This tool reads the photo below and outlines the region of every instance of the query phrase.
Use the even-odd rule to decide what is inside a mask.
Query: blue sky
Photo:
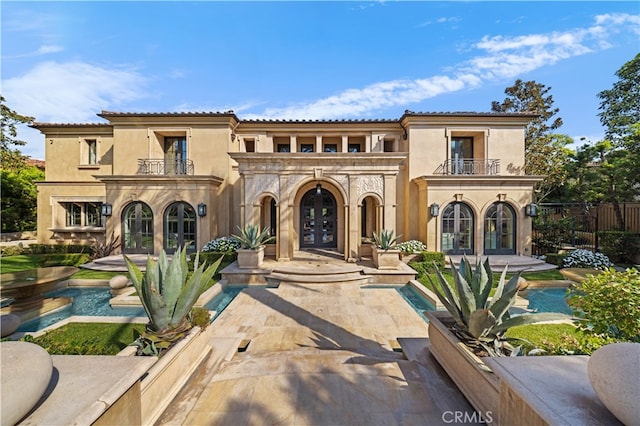
[[[640,52],[640,9],[638,1],[502,2],[462,1],[306,2],[151,2],[58,2],[4,1],[0,4],[2,47],[1,91],[11,109],[45,122],[100,122],[100,110],[140,112],[209,111],[234,110],[240,118],[299,118],[306,119],[399,118],[406,109],[417,111],[489,111],[492,100],[504,100],[504,90],[518,78],[548,85],[565,124],[558,132],[595,141],[604,135],[598,119],[598,92],[612,87],[617,69]],[[20,129],[20,137],[29,142],[22,152],[44,160],[44,138],[34,129]]]

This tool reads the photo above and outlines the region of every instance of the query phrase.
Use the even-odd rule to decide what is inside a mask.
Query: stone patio
[[[360,424],[407,425],[444,424],[443,413],[459,411],[473,413],[473,409],[428,352],[427,325],[394,288],[365,288],[357,282],[330,283],[324,282],[302,283],[283,281],[278,288],[251,287],[244,289],[207,330],[211,337],[212,354],[161,417],[157,424],[182,425],[206,424],[217,425],[356,425]]]

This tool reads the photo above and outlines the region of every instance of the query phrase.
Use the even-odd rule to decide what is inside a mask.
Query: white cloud
[[[96,113],[103,109],[108,109],[123,103],[145,97],[143,89],[145,80],[137,71],[125,68],[106,67],[80,62],[44,62],[37,65],[26,74],[3,81],[3,94],[13,109],[27,115],[34,116],[39,121],[85,122],[97,120]]]
[[[40,55],[60,52],[64,50],[62,46],[56,45],[41,45],[35,53],[36,55]]]
[[[352,88],[322,99],[303,104],[292,105],[284,108],[268,108],[261,114],[253,116],[264,118],[303,118],[312,119],[366,116],[384,108],[396,105],[408,105],[439,95],[476,87],[484,82],[499,79],[510,79],[540,68],[554,64],[562,60],[608,48],[612,45],[610,39],[614,33],[628,31],[637,32],[640,17],[626,14],[608,14],[595,17],[594,26],[561,32],[556,31],[544,34],[532,34],[517,36],[486,36],[473,46],[477,51],[484,52],[464,62],[451,67],[451,75],[439,75],[413,80],[396,80],[375,83],[363,88]],[[437,22],[446,22],[448,18],[440,18]],[[429,21],[421,25],[429,25]]]

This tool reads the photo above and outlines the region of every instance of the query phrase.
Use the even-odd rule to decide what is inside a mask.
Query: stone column
[[[343,153],[347,153],[348,151],[348,136],[344,135],[342,135],[342,141],[341,152]]]
[[[316,135],[315,150],[315,152],[319,153],[323,152],[322,145],[322,136],[320,135]]]
[[[297,152],[297,139],[296,135],[291,135],[290,138],[290,152],[295,153],[293,152]]]

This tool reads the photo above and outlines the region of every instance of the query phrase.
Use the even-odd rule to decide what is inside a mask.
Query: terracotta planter
[[[379,269],[384,269],[388,270],[397,269],[401,261],[401,251],[389,249],[390,250],[382,250],[375,246],[372,246],[372,258],[375,266]]]
[[[482,359],[477,356],[448,329],[455,322],[448,312],[440,311],[436,312],[424,312],[429,320],[428,332],[431,345],[430,350],[434,357],[476,410],[487,418],[492,418],[499,425],[500,389],[500,380],[490,370]]]
[[[237,249],[237,260],[239,268],[248,269],[256,269],[260,267],[264,259],[264,254],[265,246],[261,246],[258,250],[248,249]]]

